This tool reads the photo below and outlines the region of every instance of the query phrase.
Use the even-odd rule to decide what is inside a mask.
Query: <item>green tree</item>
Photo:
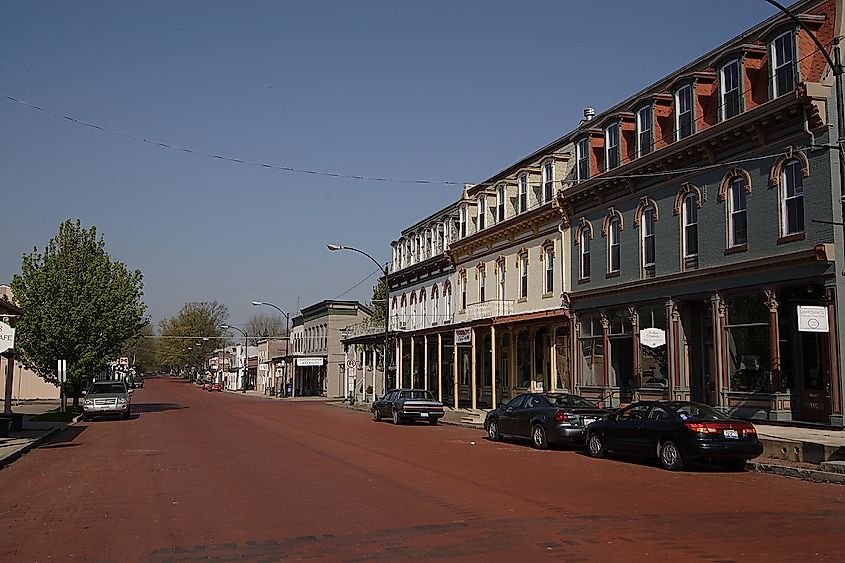
[[[127,341],[138,334],[144,323],[143,318],[146,307],[142,301],[143,291],[142,273],[138,270],[129,271],[124,263],[111,261],[102,236],[98,237],[96,227],[83,228],[80,221],[68,219],[60,225],[58,235],[49,241],[43,253],[34,248],[32,252],[23,256],[21,272],[13,277],[12,288],[16,301],[25,313],[17,327],[16,341],[19,360],[45,380],[56,383],[56,360],[67,359],[67,389],[77,407],[81,389],[94,375],[103,371],[109,361],[116,358]]]
[[[221,338],[225,332],[219,327],[228,321],[228,307],[215,301],[207,302],[186,302],[176,316],[161,321],[159,326],[162,337],[157,344],[158,359],[161,365],[177,370],[185,368],[201,370],[205,360],[211,355],[212,351],[226,344]]]
[[[386,315],[388,294],[384,278],[383,277],[378,280],[377,285],[373,287],[372,306],[374,312],[370,322],[377,323],[383,323]]]

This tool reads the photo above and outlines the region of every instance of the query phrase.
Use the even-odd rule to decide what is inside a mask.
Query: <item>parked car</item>
[[[746,462],[762,453],[763,447],[757,436],[756,428],[750,422],[733,419],[707,405],[691,402],[654,401],[634,403],[589,427],[586,440],[587,450],[592,457],[603,457],[608,452],[638,456],[657,457],[667,470],[681,470],[688,461],[699,460],[719,462],[734,470],[743,470]]]
[[[223,389],[221,384],[219,383],[212,383],[211,385],[210,383],[209,391],[213,391],[222,392]]]
[[[518,396],[488,413],[484,422],[484,428],[491,440],[497,441],[504,437],[530,438],[534,448],[544,449],[553,444],[582,442],[584,438],[584,432],[588,425],[608,414],[610,411],[599,407],[595,404],[577,395],[557,393],[526,393]]]
[[[211,383],[203,383],[201,387],[202,390],[205,391],[210,391],[211,389]]]
[[[387,392],[384,397],[373,402],[371,409],[374,421],[380,421],[384,418],[392,418],[393,423],[399,425],[406,421],[423,420],[435,426],[444,415],[444,405],[436,400],[429,391],[421,389],[395,389]]]
[[[96,416],[109,415],[120,415],[125,419],[130,418],[131,408],[131,392],[123,380],[113,380],[109,381],[94,381],[84,394],[83,409],[83,420],[89,420]]]

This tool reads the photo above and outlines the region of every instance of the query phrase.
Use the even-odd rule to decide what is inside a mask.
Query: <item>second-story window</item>
[[[793,35],[791,31],[778,36],[771,44],[772,68],[772,74],[773,80],[772,89],[773,97],[778,97],[794,90],[795,84],[795,49]]]
[[[608,274],[618,273],[620,269],[620,221],[617,216],[610,221],[608,231]]]
[[[653,274],[655,267],[656,244],[655,240],[656,220],[656,212],[654,207],[648,206],[642,211],[641,228],[642,260],[643,269],[647,275]]]
[[[782,215],[783,219],[782,232],[783,236],[800,233],[805,230],[804,211],[804,190],[801,163],[797,160],[791,160],[784,166],[781,180],[782,188]]]
[[[452,311],[452,290],[450,285],[448,286],[444,286],[443,294],[444,298],[445,320],[451,321]]]
[[[653,146],[653,114],[651,106],[647,106],[640,109],[637,113],[637,156],[640,157],[650,153]]]
[[[723,66],[720,72],[721,98],[721,111],[723,119],[728,119],[737,115],[741,112],[740,79],[739,61],[733,61]]]
[[[460,207],[459,228],[459,237],[463,238],[467,236],[468,210],[468,206],[464,205]]]
[[[546,247],[544,252],[545,272],[545,281],[544,294],[552,294],[554,290],[554,252],[551,246]]]
[[[461,292],[461,310],[466,310],[467,298],[467,276],[465,271],[461,278],[460,288]]]
[[[504,263],[500,262],[497,267],[498,281],[498,293],[497,298],[501,301],[505,299],[505,270]]]
[[[524,299],[527,298],[528,292],[528,256],[527,252],[523,252],[520,257],[520,298]]]
[[[729,224],[729,246],[734,247],[744,245],[748,243],[747,230],[747,213],[746,208],[747,204],[746,195],[747,197],[745,179],[741,177],[737,177],[732,180],[730,185],[729,214],[728,218]]]
[[[586,226],[581,229],[579,245],[580,247],[580,279],[589,279],[591,276],[591,251],[590,247],[592,235],[591,228],[592,227]]]
[[[520,213],[526,212],[528,205],[528,174],[520,174],[518,181],[519,186],[518,201],[518,208]]]
[[[439,311],[439,294],[436,285],[432,291],[432,323],[436,323],[439,322],[439,317],[438,319]]]
[[[698,256],[698,197],[694,194],[689,194],[684,197],[682,213],[683,215],[683,250],[685,259],[694,258]]]
[[[496,218],[497,222],[503,222],[505,219],[505,211],[506,189],[504,185],[500,185],[497,189],[497,205]]]
[[[694,130],[693,125],[693,90],[691,85],[685,85],[675,92],[675,113],[676,141],[686,138],[693,134]]]
[[[480,196],[478,200],[478,229],[482,230],[486,228],[486,219],[487,211],[486,200],[486,196]]]
[[[478,270],[479,284],[479,302],[485,302],[486,298],[486,271],[483,267]]]
[[[588,137],[579,140],[576,146],[576,158],[577,162],[576,169],[576,179],[579,183],[590,178],[590,164],[589,151],[590,145]]]
[[[554,193],[554,168],[553,161],[546,161],[543,166],[543,204],[547,203],[552,200]]]
[[[619,123],[614,123],[605,130],[605,171],[610,170],[619,166],[620,162],[619,129]]]

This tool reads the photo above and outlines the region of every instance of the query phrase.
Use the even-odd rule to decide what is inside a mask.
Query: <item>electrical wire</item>
[[[375,270],[353,286],[340,294],[334,298],[336,300],[344,296],[352,291],[361,285],[368,280],[374,275],[379,272],[381,272],[381,269],[377,269]]]

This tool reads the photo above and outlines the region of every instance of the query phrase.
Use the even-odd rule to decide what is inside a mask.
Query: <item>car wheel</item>
[[[603,458],[606,454],[606,450],[601,438],[597,433],[588,434],[587,441],[587,451],[590,456],[596,458]]]
[[[382,418],[381,414],[378,409],[373,409],[372,414],[373,412],[373,420],[377,422],[381,422]]]
[[[547,449],[548,447],[546,432],[544,428],[541,424],[535,424],[532,429],[532,443],[535,448],[540,449]]]
[[[398,425],[402,424],[402,420],[397,409],[395,407],[392,411],[392,414],[393,424]]]
[[[499,432],[497,420],[494,419],[489,422],[488,428],[488,436],[491,441],[497,441],[501,440],[501,436]]]
[[[677,471],[683,469],[684,463],[681,454],[677,446],[671,441],[664,441],[660,447],[659,456],[661,463],[665,469],[672,471]]]
[[[129,419],[131,414],[131,413],[130,409],[127,409],[123,414],[123,419]]]
[[[87,413],[83,413],[82,416],[81,420],[84,422],[90,421],[91,419],[91,418]]]

